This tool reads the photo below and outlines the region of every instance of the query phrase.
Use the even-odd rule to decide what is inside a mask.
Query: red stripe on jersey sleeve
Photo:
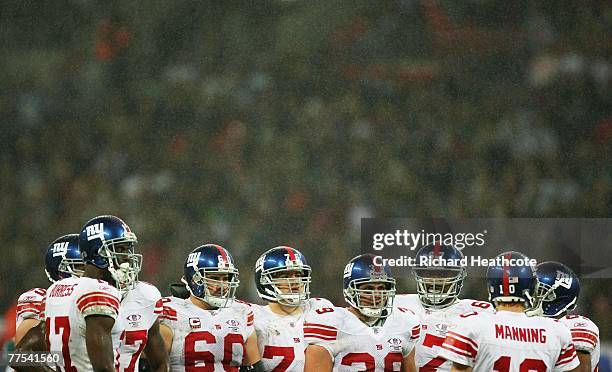
[[[585,338],[575,337],[574,336],[572,340],[575,344],[582,343],[580,342],[586,343],[592,347],[594,348],[596,347],[596,343],[594,343],[590,340]]]
[[[304,329],[304,333],[311,333],[320,335],[325,336],[335,336],[337,335],[337,331],[326,330],[324,329],[312,327],[305,327]]]
[[[412,328],[411,335],[411,339],[416,339],[420,337],[420,326],[416,326]]]
[[[323,324],[315,323],[310,323],[306,322],[303,329],[304,331],[304,337],[305,337],[317,340],[334,341],[337,337],[337,330],[335,327]]]
[[[254,315],[252,311],[249,311],[248,315],[247,316],[247,326],[252,326],[254,321]]]
[[[590,333],[582,331],[573,331],[571,332],[572,338],[573,340],[580,339],[585,339],[587,340],[594,345],[596,345],[598,341],[598,339],[597,335],[592,332]]]
[[[326,337],[314,334],[310,334],[304,333],[304,337],[308,339],[322,340],[327,341],[335,341],[336,339],[336,337]]]
[[[38,302],[31,302],[27,303],[18,303],[17,307],[16,309],[17,313],[26,312],[33,312],[37,313],[41,311],[43,306],[42,303]]]
[[[337,331],[335,327],[322,324],[314,323],[304,323],[304,337],[319,340],[331,341],[336,340],[337,336]]]
[[[468,338],[456,333],[448,331],[446,338],[443,343],[442,347],[459,355],[471,358],[475,358],[477,351],[477,346],[475,342]]]
[[[338,329],[335,327],[322,324],[314,323],[310,323],[306,322],[305,324],[304,322],[304,327],[314,327],[327,329],[335,331]]]
[[[452,331],[448,331],[447,335],[450,335],[457,339],[467,343],[469,344],[476,350],[478,349],[478,345],[475,341],[470,338],[457,333]]]
[[[449,344],[451,343],[445,343],[441,345],[441,348],[443,348],[457,355],[470,358],[473,358],[473,356],[469,354],[469,353],[456,348],[451,345]]]
[[[163,302],[161,298],[156,302],[154,310],[154,314],[162,314],[163,312]]]
[[[83,312],[88,309],[92,307],[99,306],[101,306],[112,309],[112,311],[116,314],[118,314],[118,309],[114,308],[109,302],[105,301],[95,301],[91,302],[88,302],[88,303],[84,305],[82,309],[80,309],[80,312]]]
[[[117,313],[119,309],[119,301],[112,296],[102,292],[92,292],[81,297],[77,302],[77,306],[80,312],[82,312],[86,309],[94,305],[103,305],[111,307]]]
[[[563,349],[562,350],[558,359],[555,366],[559,366],[570,362],[574,359],[577,358],[577,355],[573,344],[570,344],[570,345]]]
[[[169,320],[176,321],[178,320],[178,316],[177,311],[166,305],[164,305],[163,308],[162,312],[160,316],[160,319],[165,319]]]

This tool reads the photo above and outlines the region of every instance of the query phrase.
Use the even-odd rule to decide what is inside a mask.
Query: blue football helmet
[[[94,217],[84,225],[79,236],[79,245],[84,262],[109,271],[119,291],[125,292],[135,287],[142,262],[142,255],[135,253],[134,248],[137,243],[137,238],[130,228],[124,221],[117,217],[109,215]]]
[[[79,234],[69,234],[60,237],[55,240],[48,246],[45,258],[45,271],[48,279],[52,282],[71,277],[80,277],[83,273],[83,269],[84,263],[82,259],[78,243]]]
[[[571,269],[562,263],[550,261],[541,263],[536,266],[536,272],[538,283],[538,288],[536,293],[536,297],[538,308],[541,309],[541,314],[547,317],[555,317],[562,315],[576,307],[580,289],[579,279]]]
[[[447,307],[453,304],[457,299],[463,286],[463,282],[466,276],[466,269],[462,265],[463,255],[461,251],[450,245],[441,244],[440,241],[420,248],[415,256],[416,262],[413,269],[417,286],[417,292],[422,305],[426,308],[439,309]]]
[[[255,278],[256,286],[259,296],[266,301],[275,302],[288,306],[301,306],[308,299],[310,294],[309,287],[311,280],[311,269],[302,253],[295,249],[287,246],[280,246],[271,249],[262,254],[256,262],[255,269]]]
[[[231,306],[235,297],[235,292],[239,284],[239,274],[238,270],[235,266],[234,261],[228,250],[216,244],[207,244],[194,249],[188,256],[185,262],[184,269],[184,276],[182,280],[186,285],[191,295],[200,299],[215,308],[222,308]],[[222,279],[218,279],[222,276],[226,277]]]
[[[377,265],[375,255],[371,254],[362,254],[352,259],[345,267],[343,277],[343,292],[345,300],[352,306],[357,309],[365,316],[371,318],[381,318],[388,317],[391,313],[396,290],[396,282],[387,266]],[[386,288],[382,290],[362,289],[360,287],[365,284],[378,284],[383,283]]]
[[[512,251],[501,254],[495,257],[496,265],[489,266],[487,272],[487,280],[489,295],[489,300],[495,307],[497,302],[523,302],[528,310],[534,306],[534,297],[537,286],[537,281],[534,267],[528,264],[528,257],[521,253]],[[516,263],[513,265],[509,264]]]

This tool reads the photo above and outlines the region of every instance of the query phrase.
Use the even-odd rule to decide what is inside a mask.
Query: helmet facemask
[[[103,244],[99,251],[99,255],[107,260],[109,264],[108,270],[115,281],[118,289],[123,293],[135,288],[142,265],[142,255],[134,253],[134,248],[137,241],[135,234],[127,232],[125,237],[103,241]]]
[[[84,267],[85,265],[82,259],[67,258],[63,258],[58,268],[59,272],[68,275],[65,277],[81,277],[84,272]]]
[[[422,305],[427,308],[438,309],[444,308],[451,305],[458,297],[462,287],[463,281],[466,276],[465,268],[461,267],[452,268],[444,267],[429,267],[425,268],[415,268],[414,273],[417,284],[417,292]]]
[[[235,299],[235,292],[239,285],[238,270],[232,266],[226,269],[208,268],[210,269],[201,268],[196,270],[191,280],[192,286],[183,278],[182,280],[187,286],[191,295],[198,298],[213,307],[218,308],[230,307]],[[194,292],[193,283],[196,287]]]
[[[345,291],[345,297],[349,303],[360,311],[360,313],[369,318],[385,318],[390,316],[396,291],[395,288],[395,279],[386,277],[374,280],[366,278],[353,280]],[[379,284],[383,284],[382,289],[374,288]]]
[[[82,259],[70,258],[62,258],[57,270],[59,278],[58,280],[71,277],[81,277],[84,272],[84,267],[85,265]],[[50,282],[54,283],[57,281],[53,278],[51,273],[45,268],[45,272]]]
[[[303,305],[310,297],[311,270],[309,266],[304,265],[296,268],[286,267],[281,267],[264,270],[261,276],[261,284],[271,286],[274,291],[274,295],[276,302],[284,306],[297,307]]]

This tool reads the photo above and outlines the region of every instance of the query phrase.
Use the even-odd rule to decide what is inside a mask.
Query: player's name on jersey
[[[520,342],[539,343],[545,344],[547,339],[546,330],[542,328],[534,329],[536,328],[524,328],[512,326],[495,324],[495,337],[499,339],[511,340]]]
[[[394,258],[384,258],[381,256],[376,256],[374,260],[374,265],[396,267],[412,267],[417,266],[430,267],[441,266],[439,267],[460,266],[464,267],[469,266],[518,266],[529,265],[533,266],[537,265],[537,260],[528,258],[508,259],[504,257],[488,258],[480,256],[467,256],[460,259],[446,259],[442,257],[430,257],[422,256],[418,258],[406,256],[402,256]]]

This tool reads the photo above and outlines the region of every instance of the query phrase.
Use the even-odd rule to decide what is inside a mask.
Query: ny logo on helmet
[[[52,249],[53,255],[53,257],[59,257],[57,256],[65,257],[68,247],[69,242],[59,242],[54,244]]]
[[[197,266],[201,252],[193,252],[188,255],[187,264],[187,266],[191,266],[195,269],[193,270],[197,270]]]
[[[104,242],[104,224],[102,223],[96,223],[98,224],[94,224],[87,226],[86,225],[86,230],[87,240],[90,241],[94,239],[99,239]]]
[[[350,277],[351,275],[354,264],[354,262],[350,262],[352,263],[347,264],[344,270],[344,272],[343,277],[346,278]]]
[[[255,266],[256,266],[256,271],[262,271],[264,263],[265,255],[263,255],[258,258],[258,259]]]
[[[557,271],[556,281],[555,282],[557,285],[567,289],[570,289],[572,284],[573,278],[569,275],[568,274],[561,271]]]

